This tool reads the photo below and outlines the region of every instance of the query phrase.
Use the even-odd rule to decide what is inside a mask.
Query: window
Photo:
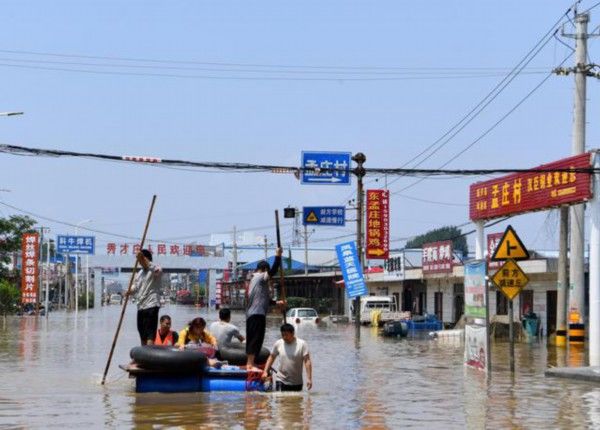
[[[298,312],[298,317],[316,317],[318,316],[316,311],[313,309],[300,309],[296,312]]]

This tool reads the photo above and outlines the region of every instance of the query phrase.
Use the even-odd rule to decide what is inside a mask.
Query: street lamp
[[[75,275],[75,304],[76,312],[78,312],[78,297],[79,289],[78,276],[79,258],[79,254],[76,254]],[[86,254],[86,310],[89,309],[89,283],[87,275],[88,265],[88,258]],[[92,219],[86,219],[79,222],[75,224],[75,235],[78,235],[79,229],[83,224],[89,223],[93,221]]]
[[[25,113],[23,112],[14,111],[11,111],[7,112],[0,112],[0,116],[13,116],[22,115]]]

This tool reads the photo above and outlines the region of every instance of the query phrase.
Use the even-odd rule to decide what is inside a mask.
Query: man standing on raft
[[[269,279],[276,274],[281,264],[282,248],[277,248],[273,267],[270,267],[268,261],[261,261],[259,262],[250,282],[246,326],[246,333],[247,337],[246,342],[247,366],[247,371],[263,371],[255,366],[255,358],[260,352],[264,341],[266,326],[266,316],[270,305],[275,304],[279,306],[285,306],[285,302],[280,300],[276,302],[272,300],[269,285]]]

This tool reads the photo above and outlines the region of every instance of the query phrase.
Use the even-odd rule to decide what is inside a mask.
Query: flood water
[[[8,317],[4,326],[0,318],[0,428],[199,428],[247,428],[254,429],[289,428],[354,429],[371,428],[600,428],[600,386],[590,383],[545,378],[543,372],[549,366],[581,363],[582,353],[568,355],[542,343],[516,345],[516,372],[513,377],[508,370],[508,344],[493,343],[493,371],[489,381],[482,372],[463,367],[463,347],[457,343],[442,343],[426,339],[385,339],[369,328],[363,328],[358,340],[352,325],[298,330],[298,336],[308,341],[313,363],[313,390],[309,393],[243,393],[135,394],[133,381],[117,365],[129,362],[129,349],[139,342],[135,325],[135,306],[129,305],[105,387],[100,382],[120,313],[120,306],[109,306],[87,312],[52,312],[48,317]],[[207,314],[190,307],[168,305],[160,312],[171,314],[175,330],[199,314],[210,321],[216,319],[216,313]],[[266,344],[269,348],[279,335],[277,320],[271,320],[268,326]],[[243,328],[243,314],[234,314],[233,321]]]

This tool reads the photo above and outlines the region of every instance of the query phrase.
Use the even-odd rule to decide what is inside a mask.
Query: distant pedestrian
[[[219,310],[219,321],[213,322],[209,327],[209,332],[216,338],[218,347],[222,347],[226,348],[242,344],[232,344],[233,337],[237,338],[240,342],[244,342],[245,338],[234,324],[230,323],[231,317],[231,309],[223,308]]]
[[[137,315],[137,327],[142,345],[153,345],[158,324],[158,317],[160,306],[161,284],[162,272],[161,268],[152,263],[152,253],[146,249],[142,249],[137,255],[137,259],[142,268],[137,274],[133,285],[131,291],[135,296],[138,310]]]
[[[250,281],[246,326],[246,337],[247,369],[251,371],[262,371],[255,367],[255,358],[260,352],[263,345],[266,327],[266,317],[270,304],[276,304],[280,306],[285,306],[285,302],[272,300],[271,292],[269,286],[269,279],[276,274],[281,264],[282,248],[277,248],[273,267],[271,267],[267,261],[261,261],[257,264],[257,268]]]
[[[267,379],[272,366],[277,358],[279,358],[279,367],[275,376],[276,379],[275,390],[280,391],[301,391],[303,387],[303,364],[306,370],[308,391],[312,388],[312,364],[307,343],[303,340],[296,337],[294,327],[290,324],[283,324],[280,329],[282,338],[276,341],[264,369],[263,375],[263,379]]]

